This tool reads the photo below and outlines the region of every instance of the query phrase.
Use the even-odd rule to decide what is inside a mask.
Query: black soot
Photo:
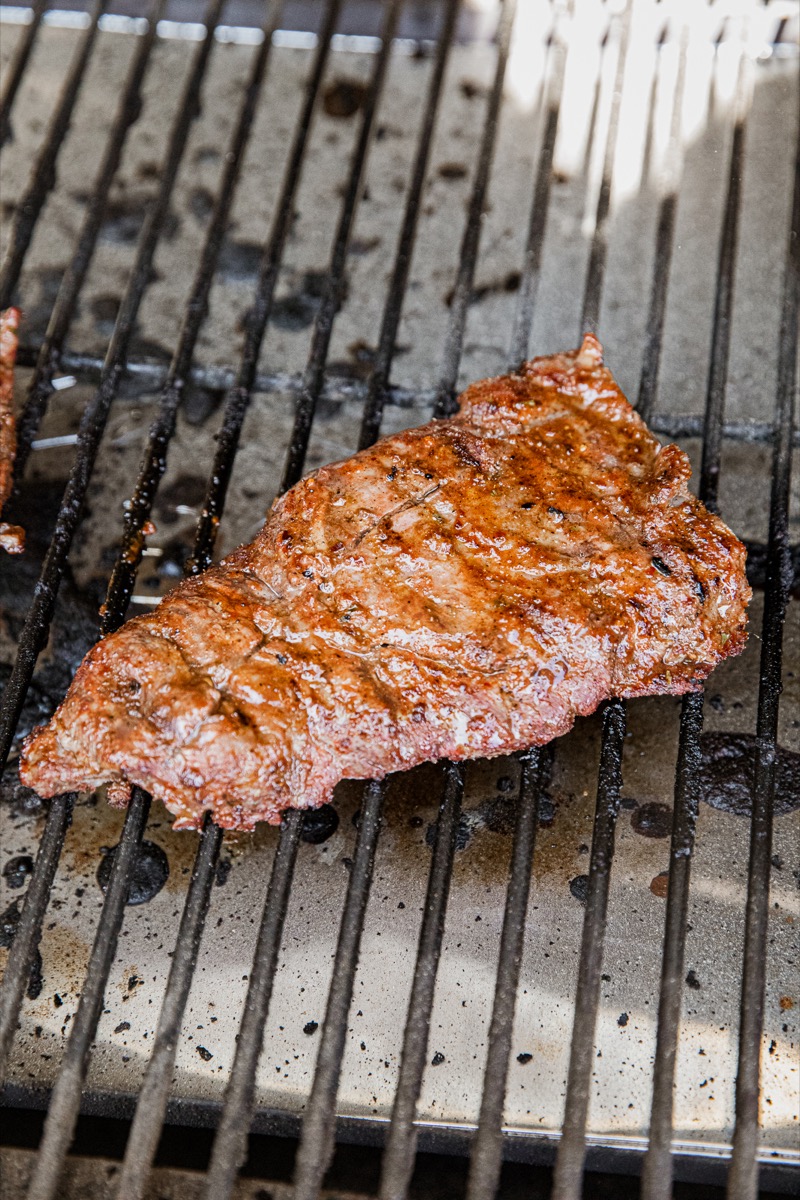
[[[365,104],[368,88],[358,80],[340,78],[334,81],[327,86],[323,94],[323,108],[327,115],[340,118],[350,118]]]
[[[21,898],[17,897],[0,916],[0,948],[10,949],[16,935],[21,916]],[[26,994],[31,999],[36,999],[42,991],[42,957],[38,947],[34,953]]]
[[[146,903],[153,899],[163,888],[169,876],[169,864],[167,856],[161,847],[149,841],[143,841],[138,851],[130,882],[126,904],[132,906]],[[97,869],[97,881],[104,894],[109,886],[117,846],[104,855]]]
[[[300,836],[303,841],[312,844],[321,844],[330,838],[336,831],[339,825],[339,816],[335,809],[329,804],[324,804],[320,808],[304,812]]]
[[[749,817],[752,811],[752,795],[755,779],[757,741],[754,735],[712,732],[700,736],[701,762],[698,777],[700,799],[711,807],[740,816]],[[800,807],[800,755],[779,746],[776,751],[774,798],[774,812],[776,816],[784,815]]]
[[[34,865],[33,858],[28,855],[21,855],[12,858],[4,865],[2,873],[9,888],[16,889],[23,887],[28,876],[32,873]]]
[[[569,887],[570,892],[575,899],[585,906],[587,901],[588,891],[589,876],[585,874],[581,874],[570,880]]]
[[[645,837],[652,838],[666,838],[670,836],[672,825],[672,808],[660,803],[652,802],[641,805],[634,809],[631,815],[631,825],[634,831]]]

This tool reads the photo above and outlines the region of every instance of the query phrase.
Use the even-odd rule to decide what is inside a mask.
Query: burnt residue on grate
[[[702,757],[698,778],[699,796],[702,801],[714,808],[740,816],[750,817],[752,810],[752,797],[755,781],[757,738],[752,734],[711,732],[701,736]],[[774,798],[774,814],[780,816],[800,808],[800,755],[778,745],[776,752]]]
[[[7,886],[15,890],[23,887],[33,870],[34,861],[31,855],[16,855],[8,860],[4,866],[2,873]]]
[[[10,949],[17,932],[21,916],[22,898],[17,896],[0,916],[0,949]],[[34,1000],[40,995],[43,984],[43,968],[41,952],[37,946],[31,965],[26,992],[29,999]]]
[[[150,902],[162,889],[168,880],[170,871],[167,855],[159,845],[145,839],[139,846],[129,884],[126,904],[134,906]],[[97,882],[103,892],[107,890],[110,880],[116,847],[101,852],[103,856],[97,869]]]

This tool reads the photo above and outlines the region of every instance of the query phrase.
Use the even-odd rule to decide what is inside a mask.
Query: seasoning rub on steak
[[[13,380],[18,341],[19,311],[13,307],[0,312],[0,515],[11,491],[13,467],[16,450],[16,428],[13,407]],[[10,553],[20,553],[24,547],[24,531],[19,527],[0,521],[0,547]]]
[[[346,461],[317,470],[275,503],[259,536],[207,572],[176,587],[152,614],[134,619],[90,651],[52,722],[30,735],[22,756],[21,779],[44,795],[107,783],[118,803],[134,783],[164,800],[181,828],[198,828],[206,809],[225,828],[251,829],[258,820],[277,822],[286,806],[313,807],[329,800],[338,780],[377,778],[428,760],[495,756],[558,737],[605,698],[694,691],[720,660],[743,649],[749,589],[744,572],[745,549],[727,527],[686,491],[690,462],[674,444],[662,448],[630,406],[602,362],[601,344],[588,334],[579,351],[534,360],[510,375],[473,384],[461,397],[457,415],[391,436]]]

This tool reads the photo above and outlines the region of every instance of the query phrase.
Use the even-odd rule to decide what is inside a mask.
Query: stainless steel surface
[[[658,878],[668,865],[669,840],[638,834],[630,820],[642,804],[672,805],[679,707],[671,698],[629,704],[621,814],[613,869],[589,1123],[590,1141],[642,1148],[648,1125],[665,904]],[[583,911],[569,884],[587,871],[599,748],[599,720],[589,717],[557,745],[549,791],[555,815],[538,831],[505,1109],[507,1128],[556,1138],[561,1125]],[[421,1123],[471,1126],[479,1107],[520,768],[511,759],[469,765],[419,1115]],[[731,1140],[749,828],[746,819],[702,805],[694,851],[674,1121],[675,1145],[709,1156],[726,1154]],[[438,769],[428,766],[391,780],[363,935],[338,1100],[338,1112],[384,1123],[391,1108],[440,788]],[[657,406],[659,415],[701,413],[704,404],[720,220],[742,43],[736,18],[716,48],[695,9],[681,116],[680,192]],[[767,20],[753,17],[746,33],[746,94],[753,93],[747,132],[726,420],[769,422],[775,393],[779,312],[798,117],[797,57],[762,53]],[[679,5],[636,3],[620,109],[599,330],[609,364],[631,399],[637,394],[680,41]],[[329,391],[313,428],[307,468],[346,456],[357,447],[365,371],[376,337],[417,134],[414,118],[432,63],[400,45],[392,57],[348,262],[348,293],[335,324],[328,371]],[[453,49],[392,377],[406,399],[385,409],[384,433],[427,420],[442,353],[464,212],[496,50],[477,41]],[[517,22],[460,376],[462,383],[505,369],[544,109],[561,50],[546,47],[551,7],[523,4]],[[575,344],[615,74],[615,41],[600,47],[606,11],[579,5],[576,23],[558,22],[568,50],[548,224],[530,346],[533,355]],[[301,846],[257,1080],[258,1105],[300,1113],[309,1094],[354,840],[360,789],[346,784],[337,792],[338,830],[324,844]],[[175,1095],[221,1100],[231,1062],[276,835],[264,827],[252,835],[227,835],[176,1062]],[[117,843],[122,819],[94,795],[76,805],[41,939],[43,991],[24,1005],[9,1079],[24,1086],[52,1085],[77,1002],[103,897],[95,877],[104,849]],[[148,904],[127,910],[86,1084],[97,1092],[135,1093],[147,1062],[197,839],[171,832],[165,809],[154,803],[145,837],[167,852],[169,882]],[[204,368],[227,368],[235,360],[312,50],[276,45],[195,360]],[[131,357],[167,361],[178,325],[252,45],[218,46],[174,193],[169,233],[159,246]],[[69,351],[102,358],[132,259],[137,228],[192,47],[176,37],[160,40],[146,83],[143,113],[128,139],[111,207],[69,339]],[[357,127],[353,119],[318,114],[260,370],[279,377],[301,372]],[[763,1159],[800,1162],[798,1122],[798,892],[800,812],[775,821],[761,1110]],[[123,76],[136,43],[133,34],[102,30],[52,192],[26,261],[18,290],[25,310],[22,342],[36,343],[79,226],[88,183],[112,116],[108,92]],[[96,596],[105,581],[156,398],[133,379],[112,410],[70,563],[78,586]],[[189,547],[217,428],[218,392],[197,388],[181,412],[132,607],[143,612],[173,580],[158,568],[177,540]],[[254,535],[278,486],[294,415],[294,391],[280,385],[253,397],[217,546],[220,554]],[[53,25],[42,29],[17,102],[5,167],[3,237],[79,34]],[[724,448],[719,507],[741,537],[766,541],[770,448],[729,440]],[[708,684],[705,729],[749,733],[755,728],[761,593],[752,604],[750,645],[742,657],[719,668]],[[64,443],[76,429],[88,388],[78,382],[55,394],[27,472],[33,484],[65,479]],[[794,599],[786,619],[780,744],[800,752],[800,605]],[[35,852],[42,814],[0,806],[2,860]],[[365,81],[373,56],[336,48],[329,80]],[[1,25],[0,66],[9,63],[23,28]],[[792,494],[791,542],[800,540],[800,491]],[[665,10],[672,15],[664,44],[656,45]],[[1,908],[20,895],[3,884]],[[698,466],[698,442],[684,444]]]

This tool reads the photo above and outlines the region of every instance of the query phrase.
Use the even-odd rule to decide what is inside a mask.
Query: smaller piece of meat
[[[13,408],[13,387],[14,367],[18,343],[19,310],[12,307],[0,313],[0,517],[12,485],[12,471],[16,448],[16,429]],[[0,547],[11,553],[20,553],[24,547],[24,531],[19,527],[0,521]]]

